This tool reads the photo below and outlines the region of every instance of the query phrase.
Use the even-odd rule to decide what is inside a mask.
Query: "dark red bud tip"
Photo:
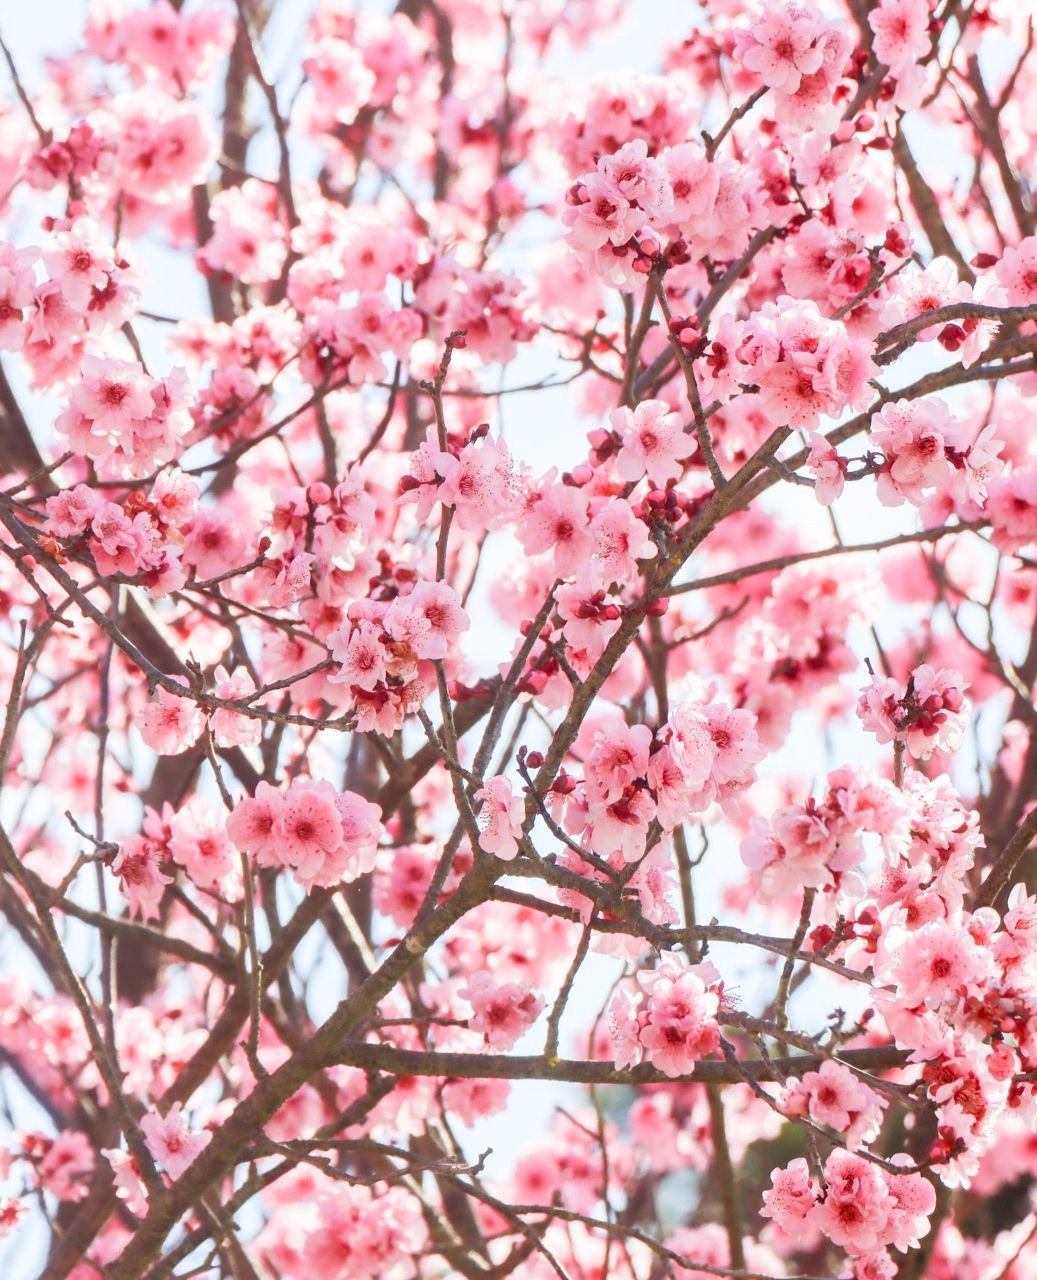
[[[668,610],[669,602],[665,597],[654,601],[649,604],[645,611],[647,616],[658,617],[665,615]]]
[[[538,751],[531,751],[526,754],[525,761],[528,766],[533,769],[539,769],[544,764],[544,758],[542,753]]]
[[[947,324],[938,336],[938,340],[945,349],[952,352],[957,351],[964,344],[967,336],[963,328],[956,324]]]
[[[819,952],[829,945],[835,936],[835,931],[830,925],[819,925],[812,930],[809,936],[808,944],[811,950],[815,952]]]
[[[986,269],[994,266],[999,260],[997,255],[985,252],[978,252],[971,261],[971,265],[979,269]]]

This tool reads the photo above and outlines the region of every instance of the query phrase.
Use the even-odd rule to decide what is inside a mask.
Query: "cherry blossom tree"
[[[1037,431],[1037,73],[1032,4],[1012,0],[414,0],[267,5],[260,0],[97,0],[43,65],[0,28],[9,91],[0,110],[0,675],[0,908],[4,920],[0,1015],[0,1212],[5,1278],[273,1280],[689,1280],[709,1276],[862,1280],[1024,1280],[1037,1274]],[[623,62],[651,42],[652,71]]]

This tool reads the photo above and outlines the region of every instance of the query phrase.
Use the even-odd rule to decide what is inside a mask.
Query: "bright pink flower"
[[[886,1104],[881,1096],[862,1082],[848,1067],[830,1058],[823,1063],[818,1071],[806,1073],[790,1090],[785,1099],[784,1108],[789,1115],[807,1114],[816,1122],[827,1126],[843,1136],[850,1150],[855,1150],[865,1141],[871,1141],[877,1136]]]
[[[43,259],[52,280],[59,285],[62,292],[73,307],[80,311],[86,310],[93,290],[103,290],[115,263],[110,249],[103,242],[100,229],[90,218],[82,217],[73,222],[67,229],[57,232],[54,238],[54,247],[44,251]]]
[[[193,802],[176,813],[172,823],[168,847],[175,862],[182,866],[191,880],[202,889],[218,889],[234,867],[236,862],[233,849],[221,823],[209,808]]]
[[[834,1243],[852,1254],[868,1253],[884,1244],[888,1236],[895,1204],[881,1170],[861,1157],[846,1151],[836,1150],[828,1157],[824,1168],[827,1190],[824,1198],[814,1211],[814,1218],[824,1234]]]
[[[993,976],[992,957],[988,950],[979,946],[968,932],[947,920],[936,920],[915,930],[897,932],[887,937],[883,946],[889,960],[881,958],[876,962],[879,976],[895,985],[898,999],[909,1009],[928,1002],[933,1008],[944,1002],[952,1002],[969,990],[979,991]]]
[[[342,841],[342,821],[336,802],[336,792],[329,782],[294,782],[284,797],[281,818],[281,828],[284,861],[295,868],[306,879],[326,858],[332,856]]]
[[[655,970],[641,970],[636,975],[636,987],[626,983],[618,989],[609,1010],[610,1027],[617,1065],[633,1065],[645,1058],[666,1075],[673,1077],[689,1074],[697,1061],[715,1051],[719,1044],[719,1030],[715,1019],[721,998],[714,986],[716,974],[711,965],[688,966],[676,953],[666,953]]]
[[[282,824],[284,805],[280,792],[268,783],[259,781],[254,796],[245,798],[237,804],[227,819],[227,833],[235,846],[257,858],[262,865],[276,865],[281,862],[283,843]]]

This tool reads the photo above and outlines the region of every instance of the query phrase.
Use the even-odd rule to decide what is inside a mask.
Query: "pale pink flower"
[[[329,635],[328,640],[332,656],[340,666],[327,677],[333,683],[341,683],[353,688],[372,690],[386,679],[386,650],[381,638],[381,629],[369,621],[361,620],[356,625],[346,622]]]
[[[657,547],[650,537],[646,525],[634,515],[629,503],[624,499],[617,497],[609,500],[593,519],[589,530],[593,546],[591,558],[582,568],[579,574],[579,581],[590,589],[607,588],[613,583],[625,583],[636,580],[639,575],[637,560],[656,558]]]
[[[925,0],[881,0],[868,13],[868,22],[874,34],[873,47],[876,58],[887,65],[897,77],[928,53],[933,38],[930,33],[931,12]]]
[[[577,185],[572,203],[566,205],[561,217],[568,230],[569,241],[574,249],[584,251],[597,250],[608,244],[623,246],[645,226],[647,216],[642,210],[633,206],[623,193],[606,177],[600,173],[591,173],[584,176]]]
[[[140,1127],[151,1155],[164,1169],[170,1178],[175,1180],[181,1176],[211,1140],[212,1135],[209,1131],[192,1132],[185,1117],[182,1113],[181,1104],[176,1101],[165,1115],[161,1115],[154,1109],[148,1111],[140,1120]]]
[[[231,843],[226,834],[223,825],[207,807],[192,801],[174,816],[168,846],[174,861],[180,865],[195,884],[204,889],[217,889],[233,869],[236,861]]]
[[[808,1225],[820,1195],[820,1187],[810,1175],[806,1159],[796,1158],[783,1168],[774,1169],[770,1175],[771,1187],[763,1193],[762,1216],[769,1218],[792,1240],[800,1239],[804,1228]]]
[[[527,555],[550,551],[559,575],[563,577],[575,576],[586,562],[594,548],[588,525],[587,497],[576,487],[553,482],[544,484],[539,495],[528,509],[518,527],[518,536]]]
[[[523,801],[513,793],[510,781],[503,774],[489,779],[475,794],[475,799],[483,804],[477,816],[480,828],[479,847],[485,852],[509,861],[517,856],[525,813]]]
[[[838,453],[823,436],[815,432],[810,437],[811,447],[806,464],[807,468],[813,472],[815,479],[814,492],[818,502],[824,506],[830,506],[843,491],[845,479],[845,465]]]
[[[818,40],[824,27],[817,12],[804,6],[789,4],[783,7],[771,6],[753,15],[751,25],[739,32],[735,48],[735,56],[745,68],[759,75],[765,85],[792,95],[799,89],[801,77],[817,72],[822,65],[824,54]]]
[[[1017,246],[1006,249],[996,267],[997,278],[1007,292],[1008,303],[1013,306],[1026,306],[1037,305],[1037,236],[1029,236],[1020,241]]]
[[[148,1201],[146,1188],[135,1160],[131,1153],[116,1148],[102,1150],[101,1154],[105,1156],[110,1164],[114,1175],[116,1195],[136,1217],[141,1218],[147,1215]]]
[[[622,444],[616,463],[617,473],[625,480],[638,482],[646,473],[656,485],[664,485],[666,481],[679,478],[683,469],[681,463],[695,452],[696,444],[693,436],[685,432],[680,414],[670,412],[666,401],[648,400],[638,404],[634,410],[622,406],[612,411],[610,421],[614,430],[619,434]]]
[[[461,636],[471,625],[455,590],[444,582],[423,581],[416,583],[409,595],[397,597],[387,609],[383,622],[384,628],[395,641],[406,643],[418,659],[438,660],[446,658]]]
[[[128,903],[131,914],[138,914],[145,921],[159,916],[159,907],[165,887],[172,882],[172,878],[162,873],[159,868],[161,856],[159,848],[145,836],[139,834],[130,837],[120,845],[119,851],[112,864],[112,872],[119,877],[121,890]]]
[[[197,704],[189,697],[181,697],[169,691],[163,686],[158,686],[153,698],[138,711],[135,720],[137,728],[146,745],[159,754],[166,755],[178,754],[193,746],[205,727],[205,719]]]
[[[472,1029],[482,1033],[488,1047],[505,1051],[510,1050],[538,1017],[544,1006],[543,997],[536,996],[528,984],[506,983],[498,985],[487,972],[476,972],[471,975],[465,988],[459,991],[462,998],[467,999],[475,1011],[469,1023]]]

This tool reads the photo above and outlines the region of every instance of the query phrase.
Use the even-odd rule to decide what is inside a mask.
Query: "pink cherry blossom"
[[[480,831],[479,846],[483,851],[507,860],[513,859],[518,853],[518,840],[521,836],[524,817],[524,806],[520,797],[514,795],[510,781],[501,775],[487,780],[484,786],[476,792],[475,798],[482,806],[479,812]]]
[[[181,1176],[211,1141],[212,1133],[192,1131],[182,1111],[180,1102],[175,1102],[164,1115],[152,1110],[146,1113],[139,1123],[150,1154],[163,1168],[169,1177],[175,1180]]]
[[[469,1001],[475,1011],[470,1021],[472,1029],[482,1033],[488,1047],[506,1051],[510,1049],[538,1017],[544,1005],[542,998],[536,996],[527,985],[511,983],[496,984],[488,973],[476,972],[469,978],[467,986],[459,994]]]
[[[644,401],[632,412],[624,407],[614,410],[609,417],[613,427],[619,434],[622,444],[617,461],[617,471],[623,479],[636,481],[646,474],[658,485],[679,476],[682,470],[680,463],[694,452],[696,447],[694,438],[686,433],[679,415],[668,412],[668,406],[663,401]]]
[[[136,717],[136,726],[146,745],[159,754],[172,755],[185,751],[196,742],[204,727],[204,717],[199,707],[189,695],[180,696],[167,690],[165,686],[158,686],[152,699],[139,710]]]

